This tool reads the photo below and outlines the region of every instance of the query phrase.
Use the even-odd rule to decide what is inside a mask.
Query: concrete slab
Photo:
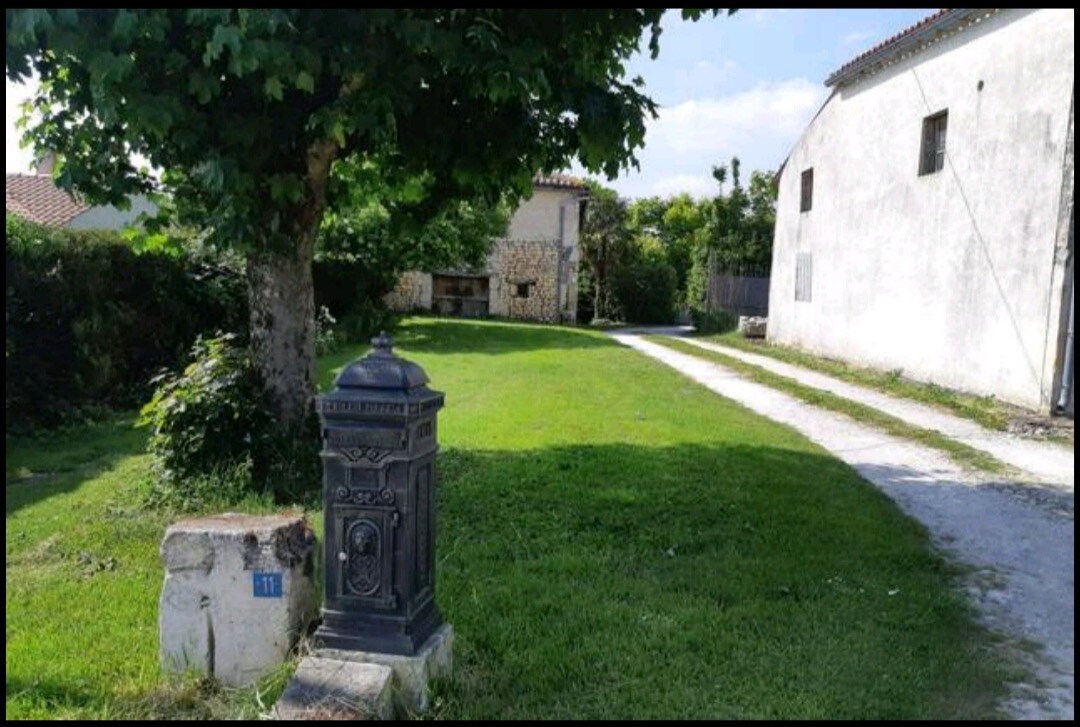
[[[452,670],[453,627],[449,624],[443,624],[427,641],[415,656],[407,656],[374,652],[348,651],[333,649],[319,649],[314,653],[320,657],[337,660],[379,664],[392,669],[394,676],[394,690],[395,704],[406,713],[422,713],[429,707],[428,687],[431,680],[449,676]]]
[[[393,716],[391,692],[393,674],[389,666],[309,656],[303,659],[271,713],[272,719],[314,720],[389,719]]]

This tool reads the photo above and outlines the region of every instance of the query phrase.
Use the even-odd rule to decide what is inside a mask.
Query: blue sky
[[[648,123],[645,148],[638,153],[641,169],[607,182],[627,198],[688,192],[698,197],[714,194],[711,166],[738,155],[746,179],[753,169],[776,169],[828,94],[823,79],[852,57],[932,13],[933,9],[873,10],[769,10],[743,9],[732,16],[704,17],[696,23],[682,21],[678,10],[664,15],[659,58],[649,60],[647,49],[628,63],[628,77],[643,76],[648,94],[661,106],[658,119]],[[29,92],[8,81],[6,92],[6,170],[24,172],[30,168],[30,151],[18,149],[18,134],[14,128],[19,103]]]
[[[658,119],[647,124],[646,147],[638,153],[641,171],[628,173],[608,183],[626,198],[687,192],[700,197],[716,193],[711,166],[739,156],[745,180],[753,169],[776,170],[829,93],[823,81],[832,72],[858,54],[931,14],[933,9],[871,10],[773,10],[743,9],[732,16],[704,17],[695,23],[682,20],[679,11],[669,11],[663,18],[659,58],[650,60],[646,49],[628,65],[628,74],[643,76],[648,94],[661,106]]]

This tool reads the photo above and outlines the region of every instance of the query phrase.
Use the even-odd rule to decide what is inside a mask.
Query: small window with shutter
[[[812,208],[813,186],[813,167],[802,172],[801,177],[801,191],[800,212],[808,211]]]
[[[796,262],[795,299],[798,302],[810,302],[812,298],[812,258],[811,253],[797,253]]]
[[[923,127],[922,146],[919,175],[925,175],[934,173],[944,168],[946,135],[948,118],[947,109],[923,119]]]

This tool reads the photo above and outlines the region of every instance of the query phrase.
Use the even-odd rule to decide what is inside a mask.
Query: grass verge
[[[702,336],[702,339],[729,346],[748,352],[767,356],[788,363],[830,375],[850,383],[862,385],[892,395],[944,408],[959,416],[993,430],[1006,431],[1013,409],[991,396],[978,396],[955,391],[930,383],[918,382],[903,378],[900,370],[886,372],[870,368],[854,366],[842,361],[822,357],[792,348],[771,343],[748,340],[740,333],[733,331],[723,334]]]
[[[665,336],[647,335],[645,339],[683,353],[714,362],[736,371],[754,381],[784,392],[810,404],[845,415],[856,421],[872,426],[888,434],[917,442],[947,454],[956,464],[993,474],[1007,474],[1013,471],[1010,466],[987,453],[952,439],[936,431],[916,426],[874,408],[816,388],[766,370],[733,357]]]

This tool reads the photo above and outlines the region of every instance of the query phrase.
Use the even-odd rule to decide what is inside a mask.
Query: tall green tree
[[[355,159],[344,159],[335,163],[328,190],[328,208],[323,218],[317,242],[316,259],[330,264],[335,276],[333,287],[340,287],[343,282],[364,295],[365,301],[372,305],[393,288],[404,270],[470,267],[481,264],[496,238],[504,236],[510,217],[510,208],[502,201],[490,202],[481,196],[447,203],[434,217],[422,210],[429,194],[430,174],[401,179],[389,178],[376,162],[357,163]],[[316,290],[322,298],[333,298],[333,291]]]
[[[664,249],[667,261],[676,272],[678,295],[680,301],[685,300],[689,275],[693,266],[694,252],[699,247],[708,244],[712,214],[712,202],[705,200],[696,200],[688,194],[684,193],[668,198],[648,197],[635,200],[629,207],[629,223],[633,236],[647,235],[656,238]]]
[[[582,265],[592,286],[591,295],[594,319],[616,319],[620,316],[619,306],[613,290],[613,275],[618,266],[629,257],[632,237],[628,221],[627,205],[614,190],[590,180],[585,222],[579,237]]]
[[[739,158],[733,157],[729,166],[721,164],[713,168],[713,176],[719,187],[718,194],[712,203],[712,232],[709,238],[709,246],[720,268],[736,272],[748,269],[768,270],[771,264],[773,230],[775,223],[775,211],[776,191],[771,182],[772,173],[753,171],[749,191],[741,185]],[[725,193],[725,186],[730,172],[732,184],[731,190]]]
[[[387,176],[429,175],[425,202],[416,205],[415,215],[432,217],[453,201],[481,196],[491,202],[508,187],[518,196],[528,192],[533,173],[563,168],[576,155],[587,170],[612,176],[635,161],[634,151],[643,145],[646,115],[655,115],[655,105],[643,92],[642,79],[625,80],[625,63],[648,30],[651,55],[658,55],[661,10],[382,9],[162,9],[132,10],[7,10],[6,70],[9,79],[22,82],[35,73],[42,83],[30,106],[40,116],[27,133],[33,145],[60,153],[59,183],[98,201],[115,203],[155,187],[149,172],[133,167],[132,153],[141,154],[160,170],[180,217],[211,227],[217,244],[243,249],[247,257],[253,358],[281,427],[295,427],[304,420],[314,393],[314,312],[311,269],[317,233],[326,208],[331,166],[342,157],[376,162]],[[702,11],[684,9],[683,16],[696,19]]]

